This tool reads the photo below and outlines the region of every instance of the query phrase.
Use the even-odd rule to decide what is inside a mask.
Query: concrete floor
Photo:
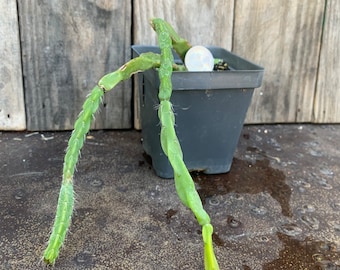
[[[340,125],[260,125],[244,127],[231,171],[227,174],[213,175],[193,174],[198,189],[215,228],[214,238],[216,255],[221,269],[249,270],[264,269],[340,269],[340,162]],[[90,133],[84,148],[75,178],[75,188],[77,196],[76,211],[73,217],[71,229],[54,269],[203,269],[201,236],[200,229],[193,216],[178,200],[172,180],[157,178],[144,156],[138,131],[96,131]],[[41,259],[52,225],[60,184],[64,151],[70,132],[17,133],[3,131],[0,135],[0,193],[0,269],[44,269]]]

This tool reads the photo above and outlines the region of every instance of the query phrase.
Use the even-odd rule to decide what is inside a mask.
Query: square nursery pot
[[[222,58],[228,65],[230,70],[206,72],[173,72],[172,78],[173,90],[171,99],[176,117],[176,132],[183,150],[184,161],[189,171],[201,171],[208,174],[224,173],[229,171],[238,142],[248,108],[255,88],[261,86],[264,69],[222,48],[216,47],[207,47],[212,53],[215,58]],[[140,98],[142,133],[142,141],[144,150],[152,158],[152,165],[158,176],[165,178],[173,178],[173,170],[161,147],[159,135],[161,126],[157,115],[158,93],[160,83],[156,68],[138,74],[138,83]],[[132,45],[133,58],[142,53],[149,52],[161,53],[159,47],[152,46]],[[180,58],[174,53],[175,63],[181,63]]]

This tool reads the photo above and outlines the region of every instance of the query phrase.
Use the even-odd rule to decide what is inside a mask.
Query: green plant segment
[[[75,123],[73,132],[68,142],[67,150],[64,159],[63,178],[59,196],[57,209],[54,223],[47,247],[44,252],[44,260],[49,264],[54,264],[65,238],[70,223],[74,205],[73,182],[73,177],[76,165],[79,157],[80,151],[83,146],[85,140],[85,136],[89,131],[93,117],[99,106],[101,99],[105,92],[109,91],[121,81],[127,79],[133,74],[137,72],[149,69],[154,67],[158,67],[160,63],[160,59],[159,55],[151,53],[145,53],[139,57],[131,60],[116,71],[106,75],[101,79],[99,80],[98,84],[91,92],[84,103],[82,112],[79,115]]]
[[[183,70],[183,67],[175,65],[171,49],[174,48],[181,58],[183,59],[190,46],[187,41],[179,37],[170,25],[161,19],[156,18],[151,20],[151,25],[157,33],[161,54],[148,53],[142,54],[138,57],[126,63],[115,72],[105,75],[98,83],[87,98],[83,106],[83,109],[78,118],[74,126],[74,130],[69,140],[66,154],[64,160],[63,180],[59,196],[58,205],[54,224],[47,248],[44,253],[44,261],[49,264],[54,264],[66,235],[70,223],[74,205],[73,182],[73,175],[80,151],[84,143],[86,134],[89,130],[93,117],[99,106],[103,94],[113,88],[121,81],[129,78],[132,74],[152,68],[158,68],[158,72],[160,81],[159,97],[160,105],[158,110],[158,114],[161,124],[161,132],[160,136],[162,149],[168,158],[174,171],[175,184],[178,195],[183,204],[192,210],[198,222],[202,227],[202,234],[204,245],[204,264],[206,270],[213,270],[219,269],[217,261],[214,254],[212,240],[213,227],[210,223],[210,217],[203,208],[203,206],[192,179],[184,163],[181,147],[175,131],[175,118],[170,100],[172,89],[171,77],[173,70]]]
[[[171,49],[171,42],[177,43],[174,39],[171,40],[170,34],[166,31],[166,27],[164,27],[163,20],[159,19],[152,19],[152,25],[158,36],[158,41],[161,51],[161,64],[158,72],[160,80],[159,96],[160,104],[158,114],[161,125],[161,131],[160,136],[162,149],[167,156],[174,171],[175,184],[178,195],[184,205],[191,209],[202,228],[202,232],[204,243],[204,253],[205,269],[218,269],[218,265],[214,254],[211,241],[213,229],[210,223],[210,217],[203,208],[202,203],[196,189],[193,181],[183,161],[183,155],[180,144],[175,131],[175,118],[170,100],[172,89],[171,74],[172,76],[172,64],[174,60]],[[184,42],[184,48],[188,42]]]

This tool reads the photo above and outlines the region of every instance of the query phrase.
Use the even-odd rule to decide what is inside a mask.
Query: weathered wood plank
[[[54,130],[71,129],[87,94],[95,85],[100,77],[107,73],[116,69],[130,59],[131,27],[131,1],[117,0],[94,0],[84,1],[52,0],[50,1],[18,1],[19,6],[22,44],[24,80],[27,114],[27,128],[31,130]],[[131,128],[131,89],[130,82],[125,82],[106,95],[101,109],[101,113],[97,115],[94,128],[98,129],[107,128]]]
[[[231,48],[233,20],[233,10],[234,0],[220,0],[216,1],[204,0],[183,1],[169,0],[134,0],[134,8],[133,12],[134,18],[134,44],[157,45],[156,36],[149,24],[149,19],[155,17],[159,17],[168,21],[181,36],[187,39],[194,45],[212,45],[221,46],[228,49]],[[195,10],[194,13],[189,11]]]
[[[16,0],[0,1],[0,57],[1,61],[0,66],[0,130],[22,130],[26,128],[23,85],[22,80],[22,71],[21,67],[19,33]]]
[[[213,45],[222,47],[230,50],[232,42],[233,16],[234,0],[219,0],[215,1],[205,0],[180,1],[172,0],[134,0],[133,21],[134,21],[133,34],[133,44],[157,45],[157,41],[156,36],[149,24],[149,19],[155,17],[159,17],[167,20],[182,37],[188,39],[192,45]],[[135,111],[135,128],[140,129],[138,93],[135,87]]]
[[[320,58],[318,78],[317,88],[315,97],[314,122],[319,123],[340,123],[340,1],[336,0],[328,0],[327,3],[325,17],[324,28]]]
[[[282,1],[278,0],[269,1],[265,0],[237,0],[235,7],[235,18],[233,48],[234,52],[265,67],[263,86],[255,92],[246,120],[247,123],[283,122],[310,122],[312,117],[313,104],[315,91],[322,26],[322,22],[325,0],[312,1],[306,0],[297,1],[293,0]]]

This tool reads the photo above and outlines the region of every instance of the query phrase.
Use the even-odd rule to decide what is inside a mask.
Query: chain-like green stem
[[[125,64],[116,71],[106,75],[100,79],[97,86],[95,86],[84,102],[81,112],[76,120],[72,134],[68,142],[67,150],[64,159],[63,172],[63,176],[53,228],[46,248],[43,255],[44,261],[49,264],[53,265],[59,254],[62,245],[64,241],[69,227],[74,206],[73,177],[76,165],[78,161],[79,155],[85,141],[85,137],[89,130],[94,116],[100,105],[101,99],[105,92],[109,91],[117,85],[120,81],[128,79],[134,73],[152,68],[160,67],[160,55],[152,53],[145,53],[131,60]]]
[[[174,171],[174,177],[176,190],[183,204],[191,209],[202,228],[202,235],[204,243],[204,262],[206,270],[217,270],[219,267],[213,251],[212,238],[213,228],[210,222],[210,217],[204,209],[198,193],[197,192],[191,176],[183,160],[183,155],[180,144],[175,131],[175,118],[170,100],[172,89],[172,64],[174,60],[171,49],[174,39],[171,39],[171,35],[168,30],[168,24],[161,19],[156,18],[151,20],[151,24],[157,33],[159,46],[161,51],[161,61],[159,70],[160,86],[158,95],[160,102],[158,114],[161,125],[161,130],[160,137],[162,149],[167,156]]]

